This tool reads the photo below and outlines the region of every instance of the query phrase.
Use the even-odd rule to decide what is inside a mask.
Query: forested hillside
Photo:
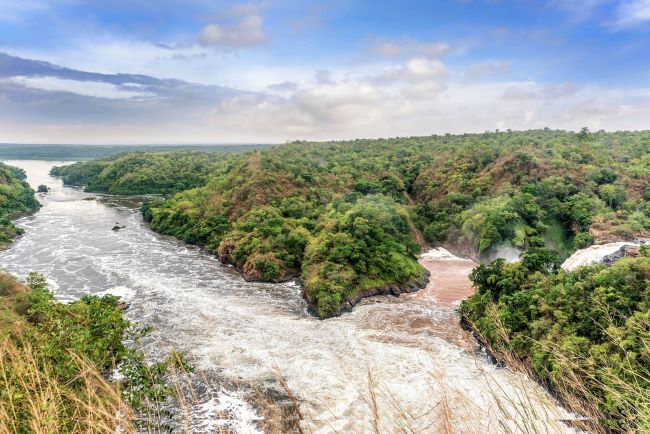
[[[14,216],[26,212],[32,212],[38,209],[40,206],[34,195],[34,191],[29,186],[25,180],[26,176],[23,170],[0,163],[0,249],[5,248],[15,236],[21,234],[22,230],[14,225],[10,220]]]
[[[233,154],[212,165],[199,166],[196,188],[182,191],[165,200],[146,204],[142,211],[152,228],[213,250],[222,261],[235,264],[250,279],[276,281],[300,275],[309,301],[321,317],[335,315],[364,294],[408,290],[423,283],[424,271],[415,259],[423,244],[444,244],[479,258],[489,258],[504,248],[523,250],[543,246],[555,248],[564,256],[592,242],[646,236],[650,233],[650,132],[593,133],[536,130],[528,131],[316,143],[298,142],[244,154]],[[149,170],[129,167],[129,158],[149,159],[146,153],[109,162],[101,160],[79,164],[61,172],[69,182],[85,183],[92,189],[120,193],[151,193],[145,187],[171,176],[168,160],[175,160],[174,154],[156,154]],[[176,165],[173,172],[184,171]]]

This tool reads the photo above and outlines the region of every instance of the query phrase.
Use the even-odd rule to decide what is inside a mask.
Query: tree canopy
[[[295,142],[252,152],[214,156],[192,153],[135,153],[109,159],[81,163],[52,171],[69,183],[86,184],[89,190],[121,194],[177,192],[164,200],[144,204],[143,213],[153,229],[208,248],[243,271],[247,278],[275,281],[301,276],[308,299],[321,317],[336,315],[346,301],[367,290],[416,282],[424,272],[415,259],[420,248],[428,244],[446,244],[478,259],[493,257],[505,246],[524,250],[545,246],[557,249],[563,257],[596,241],[650,236],[650,204],[647,200],[650,182],[650,132],[575,132],[547,130],[327,142]]]

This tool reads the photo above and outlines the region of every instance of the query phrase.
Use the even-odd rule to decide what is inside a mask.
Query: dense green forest
[[[10,219],[18,214],[32,212],[38,209],[40,205],[34,196],[34,192],[25,181],[26,175],[22,169],[17,168],[0,163],[0,249],[5,248],[12,240],[16,236],[22,233],[22,229],[15,226]]]
[[[239,145],[52,145],[16,144],[0,144],[0,159],[9,160],[28,160],[75,161],[109,157],[118,154],[129,152],[170,152],[189,151],[212,152],[240,152],[263,148],[269,146],[261,144]]]
[[[545,246],[559,250],[562,256],[596,241],[626,239],[650,234],[650,132],[591,133],[585,129],[579,133],[543,130],[315,143],[299,142],[241,154],[230,154],[204,167],[205,185],[179,192],[167,199],[144,204],[143,213],[153,229],[213,250],[222,261],[235,264],[247,278],[276,281],[300,276],[308,299],[320,318],[336,315],[363,295],[407,290],[423,283],[424,271],[415,257],[426,244],[443,244],[480,259],[488,259],[505,246],[523,250]],[[81,163],[58,173],[70,180],[117,193],[146,193],[145,187],[160,180],[171,163],[159,162],[131,179],[130,157],[114,161],[110,174],[93,175],[99,165],[108,164],[105,160]],[[159,154],[154,158],[173,161],[173,154]],[[121,187],[110,190],[116,181]]]
[[[557,391],[574,410],[597,421],[601,427],[620,432],[650,432],[650,248],[642,248],[643,257],[621,259],[612,266],[598,265],[580,268],[572,272],[559,270],[559,257],[552,251],[537,247],[524,253],[520,262],[507,264],[501,259],[476,268],[471,276],[477,292],[461,304],[461,313],[496,352],[511,358],[510,365],[524,364],[539,378]],[[571,397],[580,397],[578,402],[572,401]]]

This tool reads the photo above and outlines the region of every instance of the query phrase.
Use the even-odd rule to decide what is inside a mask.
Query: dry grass
[[[512,375],[506,387],[502,378],[491,368],[486,369],[484,360],[475,359],[478,369],[483,369],[482,384],[476,384],[480,396],[468,396],[467,392],[444,376],[444,367],[424,376],[428,391],[421,397],[416,410],[401,398],[399,394],[387,384],[377,379],[371,370],[366,367],[365,378],[347,374],[356,389],[358,399],[353,403],[361,405],[347,411],[343,414],[337,414],[323,401],[314,396],[299,398],[299,394],[289,389],[286,380],[282,381],[282,387],[302,404],[298,429],[291,431],[303,433],[401,433],[405,434],[428,433],[465,433],[470,434],[503,433],[507,434],[526,433],[552,434],[566,432],[568,427],[563,420],[565,413],[547,393],[524,375]],[[327,420],[310,418],[309,407],[322,407]]]
[[[310,417],[309,406],[318,403],[318,397],[308,397],[309,401],[303,399],[290,388],[284,376],[277,370],[277,382],[284,393],[281,397],[269,395],[268,391],[254,390],[241,386],[240,391],[262,416],[260,427],[267,433],[357,432],[384,433],[548,433],[563,432],[567,427],[561,423],[554,402],[538,388],[532,388],[526,377],[522,376],[519,384],[506,388],[487,370],[484,379],[489,394],[487,401],[493,403],[487,407],[473,401],[441,375],[429,374],[425,379],[429,387],[428,398],[437,396],[424,411],[417,413],[407,407],[387,385],[376,379],[371,370],[366,368],[365,379],[356,384],[361,401],[365,408],[363,420],[335,420],[344,416],[331,413],[331,421],[314,420]],[[134,416],[120,398],[119,388],[107,381],[95,370],[81,359],[75,358],[80,373],[78,379],[83,384],[81,393],[71,393],[66,384],[60,384],[49,375],[47,370],[40,369],[30,346],[19,347],[5,338],[0,349],[0,382],[9,393],[3,392],[0,401],[0,433],[19,433],[23,432],[44,433],[129,433],[137,431],[132,423]],[[205,399],[195,386],[200,385],[216,391],[220,385],[200,374],[191,374],[182,370],[172,372],[171,381],[176,385],[173,403],[149,403],[150,412],[142,417],[145,423],[137,430],[152,433],[160,433],[170,430],[164,409],[174,408],[179,420],[170,427],[172,432],[202,432],[199,418],[207,416],[194,414],[193,409]],[[220,423],[215,424],[209,432],[224,434],[233,432],[227,423],[234,415],[215,409],[215,414],[206,415]],[[345,426],[344,430],[337,431],[336,426]]]
[[[19,346],[11,339],[5,337],[0,340],[0,408],[0,433],[33,433],[37,434],[66,433],[99,433],[116,432],[116,428],[126,434],[134,431],[129,422],[131,418],[128,408],[122,401],[118,390],[104,379],[93,367],[78,357],[73,357],[80,375],[74,380],[82,384],[73,390],[68,384],[62,384],[53,377],[47,367],[43,367],[29,343],[21,342]]]

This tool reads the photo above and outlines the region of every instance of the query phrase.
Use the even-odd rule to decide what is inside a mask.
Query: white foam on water
[[[132,300],[136,295],[136,291],[130,288],[123,286],[118,286],[113,288],[111,288],[97,293],[95,294],[100,296],[107,295],[111,295],[119,297],[122,301],[128,302]]]
[[[442,247],[436,247],[438,248],[433,248],[426,252],[421,254],[419,258],[423,259],[441,261],[467,261],[472,262],[471,259],[459,257],[453,254],[446,249]]]
[[[502,245],[504,244],[498,246],[487,256],[486,261],[493,261],[499,258],[504,259],[508,263],[518,262],[520,259],[520,255],[524,252],[520,249],[509,245]]]
[[[263,420],[252,407],[245,401],[232,392],[221,390],[216,398],[212,398],[205,403],[201,405],[200,411],[204,414],[204,421],[199,428],[206,430],[203,432],[216,432],[220,429],[227,429],[235,432],[239,434],[264,434],[256,426],[256,422]]]
[[[613,254],[625,246],[638,246],[638,244],[627,242],[615,242],[599,245],[593,245],[575,252],[562,263],[562,268],[570,271],[582,266],[590,265],[602,262],[605,257]]]

